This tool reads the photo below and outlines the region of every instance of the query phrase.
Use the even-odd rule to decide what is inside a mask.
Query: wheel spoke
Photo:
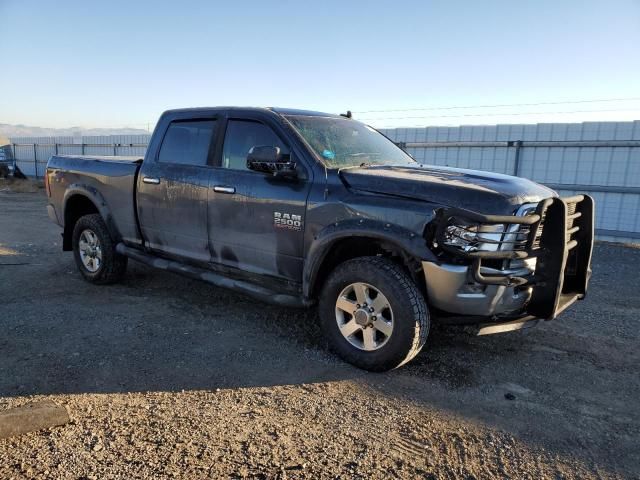
[[[389,307],[388,303],[382,294],[379,293],[377,297],[373,300],[372,305],[372,309],[373,307],[375,314],[379,314],[385,309]]]
[[[375,336],[375,330],[372,328],[365,328],[363,331],[364,349],[367,350],[373,350],[376,348],[374,334]]]
[[[336,307],[341,310],[350,314],[353,314],[357,307],[356,308],[356,303],[343,296],[340,296],[337,301],[336,303]]]
[[[367,293],[366,291],[367,287],[362,283],[357,283],[353,285],[353,288],[356,296],[357,302],[361,305],[367,302]]]
[[[346,337],[353,335],[356,331],[360,330],[360,326],[358,325],[354,319],[353,319],[344,324],[344,325],[340,326],[341,333]]]
[[[373,324],[374,328],[384,334],[384,335],[388,337],[391,335],[392,329],[392,325],[388,324],[388,323],[381,319],[379,319],[373,322]]]

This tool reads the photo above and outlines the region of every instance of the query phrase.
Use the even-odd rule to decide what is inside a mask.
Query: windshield
[[[340,168],[365,165],[386,165],[415,163],[412,158],[388,139],[374,129],[353,119],[330,117],[291,115],[286,117],[323,161],[328,168]]]

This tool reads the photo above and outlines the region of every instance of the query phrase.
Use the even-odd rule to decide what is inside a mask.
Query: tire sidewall
[[[360,259],[348,261],[338,267],[329,277],[322,292],[319,305],[320,318],[324,331],[329,338],[330,343],[337,353],[351,363],[368,370],[381,371],[396,367],[402,364],[415,346],[416,338],[418,334],[416,316],[413,305],[406,291],[396,280],[395,276],[390,272],[380,268],[373,264],[369,265]],[[367,283],[379,290],[388,299],[393,315],[393,331],[387,342],[377,350],[371,351],[364,351],[352,345],[341,333],[335,315],[335,305],[339,294],[349,285],[358,282]]]

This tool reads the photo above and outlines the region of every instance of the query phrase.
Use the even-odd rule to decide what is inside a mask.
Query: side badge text
[[[274,212],[274,227],[279,228],[292,230],[299,231],[302,229],[302,219],[301,215],[297,215],[293,214],[278,212]]]

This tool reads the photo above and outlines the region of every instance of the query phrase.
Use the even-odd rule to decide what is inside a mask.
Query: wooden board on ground
[[[0,411],[0,438],[5,438],[30,432],[66,424],[71,420],[65,407],[58,405],[51,401],[46,400],[31,403],[18,407]]]

